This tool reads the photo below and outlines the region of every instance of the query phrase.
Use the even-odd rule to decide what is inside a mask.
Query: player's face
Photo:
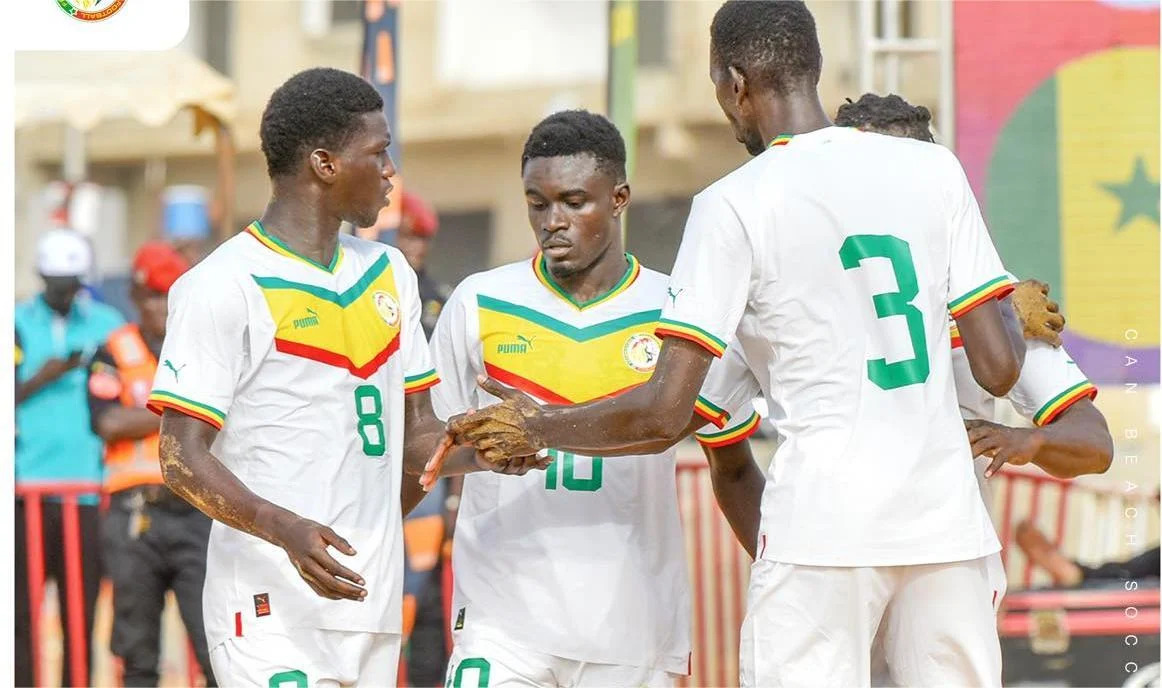
[[[335,170],[333,191],[335,198],[334,207],[342,219],[361,227],[370,227],[377,222],[379,211],[388,204],[387,196],[392,188],[389,178],[395,175],[396,170],[388,152],[391,137],[386,118],[381,111],[362,115],[359,128],[350,138],[345,146],[336,153],[334,160]]]
[[[596,158],[588,154],[530,159],[525,165],[523,177],[529,221],[550,271],[555,277],[564,278],[589,268],[609,253],[608,249],[620,231],[618,218],[628,203],[629,197],[628,184],[616,182],[609,174],[598,168]]]
[[[164,336],[166,320],[168,313],[168,297],[166,293],[157,291],[135,283],[131,289],[131,299],[139,314],[141,328],[147,335],[159,337]]]
[[[737,141],[743,144],[752,156],[757,156],[765,150],[765,145],[752,116],[752,109],[746,106],[747,95],[741,92],[742,85],[734,74],[717,60],[712,49],[710,63],[710,76],[715,88],[716,98],[731,127]]]

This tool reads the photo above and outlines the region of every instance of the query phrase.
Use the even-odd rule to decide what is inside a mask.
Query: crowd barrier
[[[1034,469],[1007,467],[992,479],[995,516],[1012,591],[1046,582],[1011,544],[1017,522],[1032,520],[1057,544],[1086,563],[1124,557],[1157,541],[1158,502],[1154,494],[1146,490],[1129,491],[1108,481],[1061,481]],[[693,651],[690,674],[679,683],[684,687],[737,685],[739,630],[743,617],[750,562],[717,506],[705,461],[693,455],[678,463],[677,486],[693,594]],[[42,544],[42,506],[45,500],[59,500],[62,507],[63,552],[65,559],[65,600],[70,607],[77,608],[83,603],[82,570],[78,498],[98,492],[98,486],[87,484],[20,485],[15,493],[25,501],[29,588],[36,685],[48,685],[43,664],[44,550]],[[82,660],[87,643],[81,615],[59,615],[72,621],[62,634],[71,651],[72,672],[89,684],[90,668]],[[183,637],[186,658],[181,677],[190,686],[202,685],[202,679],[191,649]],[[444,567],[445,615],[450,614],[451,565]]]

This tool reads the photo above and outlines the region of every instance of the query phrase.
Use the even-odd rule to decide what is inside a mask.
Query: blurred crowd
[[[164,215],[161,237],[137,247],[127,279],[95,281],[94,249],[88,236],[68,226],[66,215],[56,217],[58,226],[40,234],[34,264],[43,288],[15,308],[15,559],[15,686],[51,683],[34,675],[35,648],[32,597],[50,579],[55,581],[62,628],[83,627],[84,644],[63,643],[61,686],[93,685],[91,677],[73,675],[76,664],[91,668],[95,609],[102,579],[110,581],[113,594],[113,626],[110,650],[119,660],[122,686],[156,686],[159,682],[162,618],[168,592],[173,593],[206,685],[214,686],[202,620],[202,590],[211,520],[170,491],[163,482],[158,459],[159,417],[144,408],[158,365],[166,328],[168,292],[177,279],[214,249],[216,238],[206,213],[196,204],[170,203]],[[441,582],[459,498],[459,479],[438,486],[406,521],[405,625],[414,640],[408,658],[409,684],[433,686],[442,684],[447,659]],[[439,227],[436,213],[423,199],[404,193],[399,227],[380,236],[399,247],[418,274],[425,333],[430,334],[449,291],[424,269],[429,246]],[[80,562],[70,605],[67,542],[71,536]],[[30,580],[29,559],[43,576]],[[71,653],[85,654],[78,664]]]

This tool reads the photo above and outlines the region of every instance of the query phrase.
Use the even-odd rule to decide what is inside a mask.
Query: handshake
[[[537,429],[539,423],[543,418],[543,408],[530,397],[519,391],[503,386],[492,378],[478,377],[478,383],[483,390],[500,399],[501,403],[451,417],[447,422],[445,435],[424,467],[420,482],[425,492],[430,491],[438,479],[443,465],[455,446],[471,446],[475,448],[477,465],[484,469],[512,475],[523,475],[531,470],[547,468],[552,459],[537,455],[545,446]]]

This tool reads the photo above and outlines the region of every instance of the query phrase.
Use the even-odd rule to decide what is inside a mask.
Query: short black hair
[[[855,103],[848,99],[846,103],[839,107],[835,120],[836,126],[848,126],[891,135],[911,138],[934,143],[934,138],[930,129],[931,113],[926,107],[912,105],[898,95],[892,94],[881,96],[871,93],[865,93]]]
[[[362,115],[383,109],[383,99],[367,81],[351,73],[331,68],[314,68],[300,72],[289,79],[272,94],[263,113],[260,130],[261,147],[267,162],[268,173],[272,178],[294,174],[304,155],[316,148],[336,149],[344,145]]]
[[[626,150],[624,141],[616,126],[604,116],[581,109],[557,112],[547,117],[534,127],[525,143],[521,159],[521,173],[530,159],[585,154],[591,154],[595,159],[598,167],[618,182],[626,181]]]
[[[818,86],[822,65],[822,56],[814,19],[804,2],[788,0],[730,0],[718,9],[711,26],[711,44],[714,57],[720,66],[737,68],[749,82],[761,89],[768,89],[779,95],[813,90]]]

